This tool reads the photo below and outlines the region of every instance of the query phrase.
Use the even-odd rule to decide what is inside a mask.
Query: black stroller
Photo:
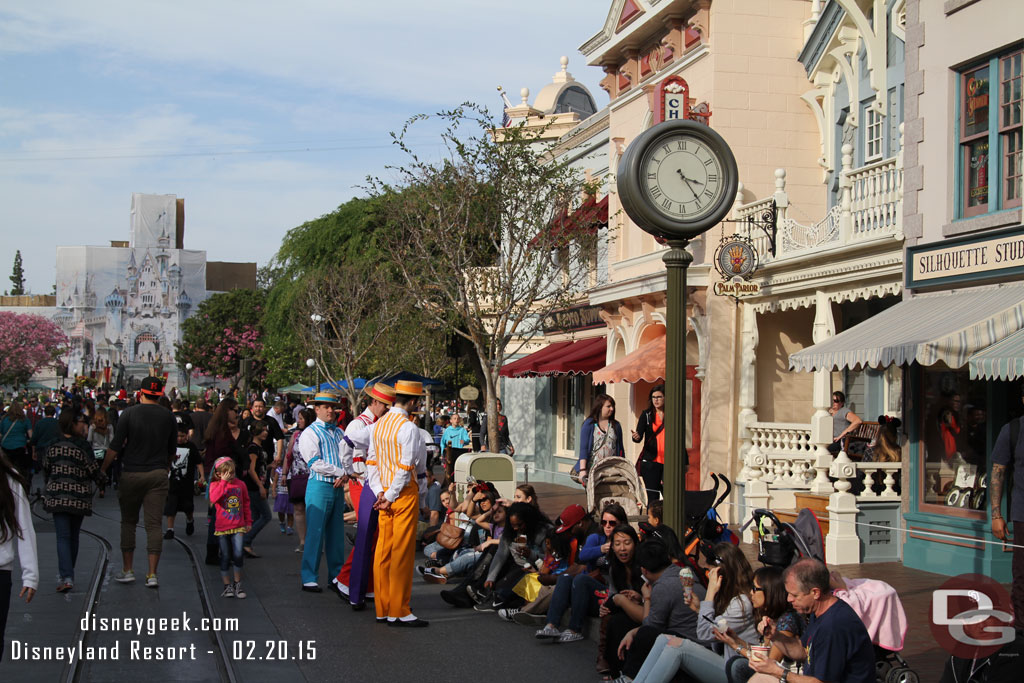
[[[803,508],[792,524],[782,521],[771,511],[763,509],[754,510],[752,518],[747,524],[754,523],[758,533],[759,545],[758,560],[764,564],[785,568],[800,559],[809,557],[825,562],[824,540],[819,521],[811,509]],[[885,648],[874,642],[875,654],[876,679],[878,683],[918,683],[919,678],[899,652]],[[868,624],[868,615],[857,612],[863,621]]]
[[[706,585],[706,572],[698,567],[698,558],[701,553],[712,563],[715,558],[711,548],[723,536],[724,526],[717,516],[709,514],[728,498],[733,487],[729,479],[723,475],[710,473],[715,486],[711,489],[690,491],[686,491],[685,506],[686,527],[681,543],[683,554],[683,562],[692,569],[701,582]],[[724,491],[718,492],[724,485]]]

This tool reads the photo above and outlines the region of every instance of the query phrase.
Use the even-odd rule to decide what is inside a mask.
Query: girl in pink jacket
[[[252,522],[249,497],[246,485],[236,478],[234,461],[229,457],[221,457],[214,464],[214,475],[210,486],[209,497],[216,510],[215,525],[215,535],[219,541],[221,571],[224,587],[222,597],[244,599],[246,595],[241,586],[241,571],[243,563],[243,535],[250,529]],[[230,578],[232,561],[234,565],[234,582]]]

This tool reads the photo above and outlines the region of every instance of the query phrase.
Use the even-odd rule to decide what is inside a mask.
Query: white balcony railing
[[[843,149],[839,202],[828,211],[822,219],[809,225],[798,222],[788,215],[790,206],[786,186],[786,173],[784,169],[775,170],[775,191],[772,195],[747,204],[736,203],[732,217],[739,220],[761,220],[770,209],[773,200],[778,208],[775,256],[770,255],[768,238],[760,229],[741,224],[738,231],[752,239],[762,264],[805,255],[818,250],[840,248],[869,240],[889,238],[902,239],[902,191],[903,175],[901,158],[897,156],[872,163],[856,169],[852,168],[852,147],[846,145]],[[742,197],[738,192],[737,201]]]

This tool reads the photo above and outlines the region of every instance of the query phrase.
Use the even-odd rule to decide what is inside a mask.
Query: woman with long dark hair
[[[27,484],[20,473],[6,457],[0,454],[0,662],[4,651],[4,637],[11,596],[15,548],[22,568],[22,588],[19,594],[27,603],[32,600],[38,586],[38,566],[35,534],[31,519],[30,505],[26,494]]]
[[[720,558],[720,563],[708,571],[708,586],[705,599],[701,600],[692,592],[689,605],[698,615],[696,630],[698,639],[702,641],[712,641],[720,620],[728,625],[726,630],[738,635],[738,639],[748,642],[757,639],[756,618],[751,598],[753,572],[749,563],[738,547],[730,543],[718,543],[713,548],[714,556]],[[689,676],[704,683],[727,683],[725,663],[737,652],[727,647],[724,658],[696,642],[663,634],[659,636],[635,679],[635,683],[668,683],[680,668]]]
[[[598,673],[614,678],[620,675],[622,663],[618,656],[619,645],[627,633],[641,624],[644,616],[643,599],[641,593],[644,583],[635,552],[640,543],[637,533],[630,524],[618,524],[610,534],[611,546],[607,554],[609,569],[608,594],[600,608],[599,615],[602,619],[602,631],[604,635],[600,644],[598,664]]]
[[[219,402],[205,433],[204,472],[214,472],[214,464],[220,457],[231,457],[236,463],[244,463],[244,452],[241,445],[242,433],[239,425],[238,404],[236,400],[230,397],[226,397]],[[219,554],[219,543],[214,534],[214,523],[216,512],[212,504],[208,504],[208,531],[206,564],[220,565]]]
[[[581,427],[578,462],[574,468],[582,485],[586,485],[588,468],[608,457],[625,457],[621,425],[615,418],[615,403],[613,398],[605,393],[596,396],[590,414]]]
[[[637,427],[631,434],[631,438],[634,443],[643,442],[642,452],[637,464],[638,472],[643,480],[649,496],[653,493],[657,493],[659,498],[663,487],[662,481],[663,477],[665,446],[665,385],[657,385],[650,390],[648,408],[642,412],[638,419]]]
[[[782,568],[767,566],[754,571],[751,599],[759,634],[762,633],[763,620],[766,617],[775,623],[775,630],[789,637],[801,638],[807,623],[790,605],[785,587]],[[715,637],[737,651],[739,655],[731,658],[726,664],[728,683],[744,683],[752,677],[754,672],[749,665],[751,643],[744,641],[731,632],[715,632]],[[783,659],[783,653],[779,647],[773,644],[767,656],[779,662]],[[762,634],[758,642],[764,642]]]
[[[75,566],[78,553],[80,530],[84,517],[92,514],[93,483],[105,483],[98,461],[85,438],[88,433],[88,417],[70,410],[62,412],[59,421],[62,437],[47,448],[43,463],[46,485],[44,496],[44,508],[52,513],[56,534],[58,566],[59,576],[57,586],[57,592],[67,592],[73,588]]]

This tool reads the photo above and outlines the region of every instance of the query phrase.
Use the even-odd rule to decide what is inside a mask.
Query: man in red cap
[[[120,583],[132,583],[135,579],[133,569],[136,529],[139,519],[139,508],[143,507],[148,557],[147,587],[158,588],[157,570],[163,543],[162,516],[168,491],[168,471],[177,447],[177,425],[172,412],[158,404],[163,394],[163,381],[157,377],[151,376],[143,379],[140,391],[140,403],[125,410],[118,419],[113,438],[101,468],[104,475],[119,455],[121,460],[122,470],[118,488],[121,513],[121,545],[123,561],[122,571],[113,578]]]

